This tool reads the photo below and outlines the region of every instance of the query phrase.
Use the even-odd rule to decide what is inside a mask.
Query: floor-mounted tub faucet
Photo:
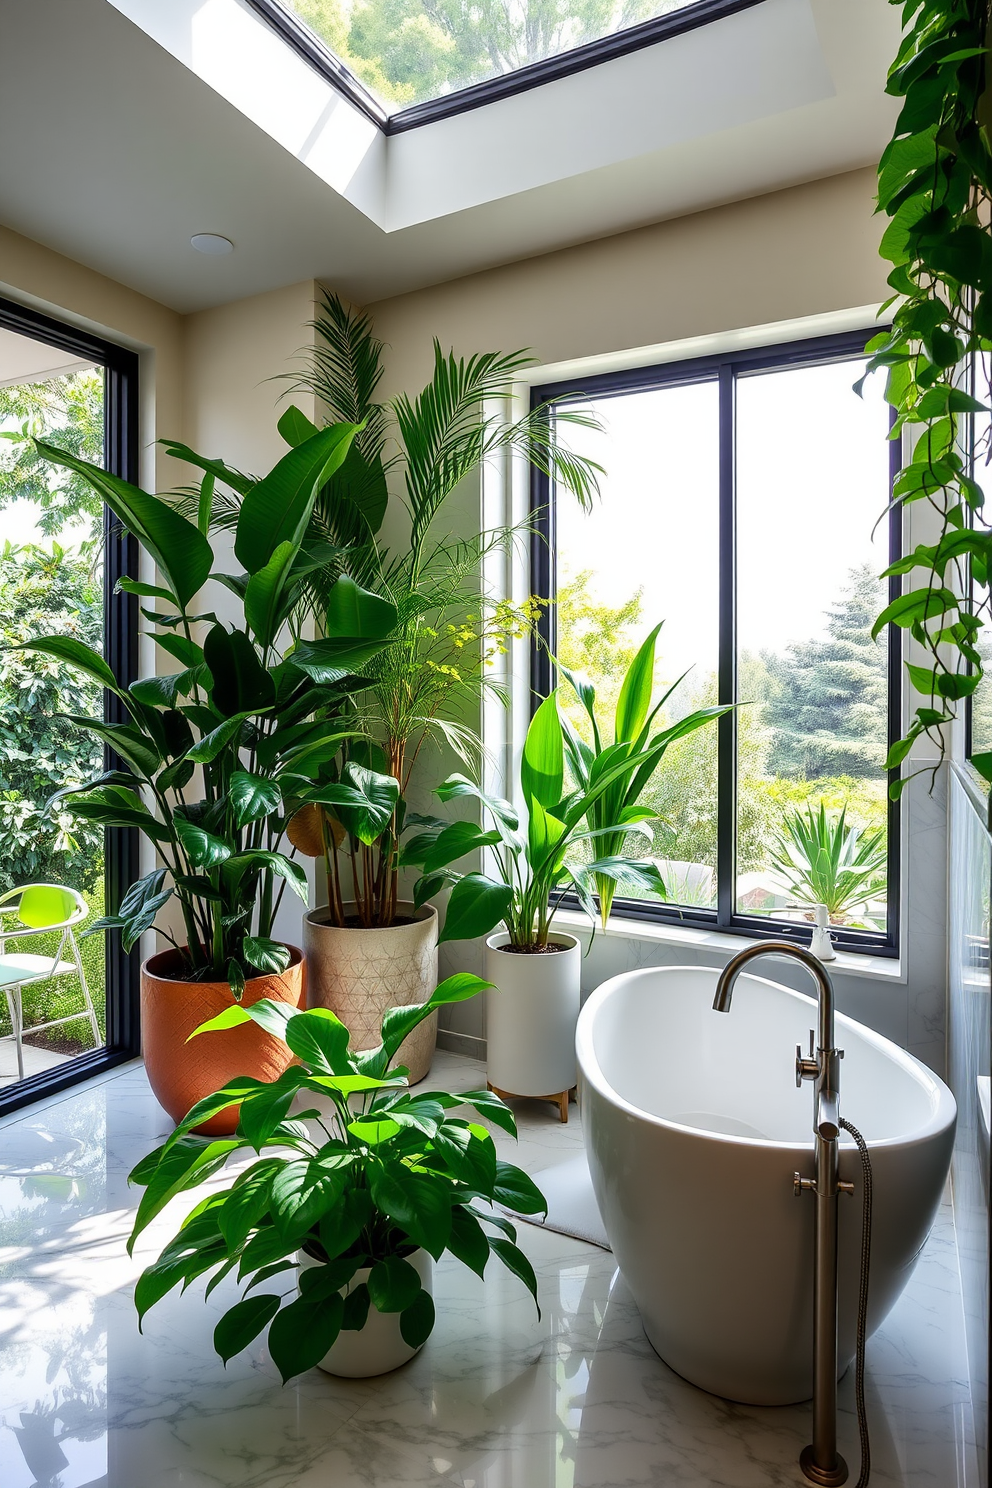
[[[806,1058],[798,1045],[795,1069],[797,1088],[804,1079],[815,1081],[814,1094],[815,1180],[794,1176],[795,1192],[813,1191],[816,1199],[814,1266],[813,1355],[813,1442],[802,1451],[799,1464],[806,1478],[817,1485],[842,1485],[849,1472],[836,1444],[838,1341],[838,1227],[837,1204],[840,1191],[850,1192],[854,1186],[838,1181],[840,1121],[839,1106],[839,1062],[843,1052],[836,1049],[834,1039],[834,995],[831,981],[821,961],[804,948],[789,942],[764,941],[755,943],[732,957],[720,975],[713,1004],[715,1011],[729,1012],[735,982],[743,967],[760,956],[779,955],[799,961],[811,973],[817,986],[819,1036],[818,1045]]]

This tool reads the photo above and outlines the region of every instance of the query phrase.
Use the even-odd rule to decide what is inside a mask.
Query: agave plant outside
[[[853,911],[860,906],[866,911],[869,900],[885,893],[887,877],[886,831],[882,827],[864,830],[847,823],[845,806],[837,813],[828,811],[821,800],[818,805],[808,804],[805,809],[786,813],[771,852],[771,862],[783,877],[798,900],[808,905],[825,904],[831,922],[839,924],[848,922]]]
[[[273,1084],[240,1077],[196,1106],[165,1143],[138,1164],[129,1178],[144,1187],[128,1249],[173,1196],[199,1186],[234,1159],[255,1156],[227,1188],[209,1193],[190,1213],[175,1237],[140,1277],[134,1294],[139,1319],[170,1290],[211,1272],[207,1293],[234,1271],[245,1293],[215,1326],[214,1344],[225,1363],[268,1328],[268,1350],[285,1381],[318,1364],[343,1330],[362,1329],[371,1308],[399,1314],[402,1336],[413,1348],[422,1344],[434,1326],[434,1304],[408,1257],[421,1247],[436,1260],[447,1250],[482,1278],[493,1254],[537,1297],[537,1280],[508,1219],[477,1206],[502,1203],[521,1213],[544,1213],[545,1200],[525,1172],[498,1158],[491,1132],[462,1111],[466,1107],[515,1137],[514,1117],[501,1100],[486,1089],[464,1093],[410,1091],[404,1069],[390,1065],[404,1038],[439,1006],[468,999],[491,984],[464,972],[440,984],[427,1004],[388,1011],[378,1047],[355,1055],[349,1049],[349,1032],[327,1008],[298,1012],[275,1001],[232,1007],[197,1030],[199,1037],[253,1021],[285,1042],[297,1059]],[[234,1102],[241,1103],[237,1131],[222,1141],[195,1135],[192,1129]],[[298,1097],[333,1113],[311,1108],[292,1118],[289,1110]],[[298,1271],[295,1255],[300,1250],[319,1263]],[[369,1267],[368,1281],[349,1287],[358,1272]]]

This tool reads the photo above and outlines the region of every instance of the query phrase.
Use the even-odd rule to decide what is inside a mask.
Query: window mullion
[[[736,382],[733,366],[727,362],[719,368],[719,648],[718,675],[719,703],[737,702],[737,622],[736,586],[737,576],[736,508]],[[736,894],[737,736],[736,713],[730,713],[719,720],[718,758],[717,912],[719,925],[730,925],[735,912]]]

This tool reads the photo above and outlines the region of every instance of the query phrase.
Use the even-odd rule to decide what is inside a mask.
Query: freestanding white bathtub
[[[713,1011],[716,970],[668,966],[630,972],[607,981],[589,998],[580,1015],[577,1037],[582,1112],[592,1181],[607,1233],[654,1349],[676,1372],[707,1391],[741,1402],[775,1406],[808,1398],[812,1391],[812,1279],[814,1198],[794,1195],[793,1173],[813,1177],[812,1086],[795,1087],[796,1044],[808,1051],[808,1030],[816,1026],[815,1000],[751,973],[739,976],[729,1014]],[[955,1100],[941,1080],[901,1048],[848,1017],[837,1015],[837,1044],[846,1054],[840,1066],[841,1113],[864,1134],[870,1149],[875,1181],[869,1332],[878,1327],[904,1288],[928,1234],[948,1173],[956,1116]],[[840,1178],[856,1182],[856,1194],[840,1200],[840,1373],[847,1369],[854,1355],[862,1205],[861,1163],[851,1138],[843,1134]]]

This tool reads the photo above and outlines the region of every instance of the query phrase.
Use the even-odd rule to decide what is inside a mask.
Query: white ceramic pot
[[[399,902],[396,913],[409,922],[386,928],[335,927],[327,923],[326,907],[311,912],[304,918],[304,944],[308,965],[307,1006],[330,1008],[351,1031],[351,1048],[357,1052],[379,1044],[381,1020],[388,1008],[424,1003],[437,986],[437,911],[430,905],[417,909],[410,902]],[[401,1046],[396,1061],[409,1067],[411,1085],[423,1079],[429,1071],[436,1040],[437,1012],[422,1022]],[[351,903],[344,908],[349,914],[356,909]]]
[[[403,1339],[400,1329],[400,1313],[380,1313],[374,1306],[370,1306],[367,1320],[361,1331],[343,1331],[318,1365],[323,1371],[337,1376],[363,1378],[387,1373],[407,1363],[424,1346],[413,1347]],[[419,1274],[423,1288],[432,1294],[433,1262],[428,1252],[418,1249],[406,1258]],[[362,1268],[341,1292],[343,1297],[369,1277],[369,1268]],[[323,1264],[301,1250],[298,1255],[300,1270]]]
[[[545,953],[516,953],[504,949],[510,941],[506,932],[497,932],[486,941],[485,976],[499,990],[486,992],[487,1079],[495,1089],[516,1095],[543,1097],[569,1090],[576,1085],[575,1032],[580,999],[581,948],[576,938],[563,933],[550,936],[550,941],[564,949]]]

